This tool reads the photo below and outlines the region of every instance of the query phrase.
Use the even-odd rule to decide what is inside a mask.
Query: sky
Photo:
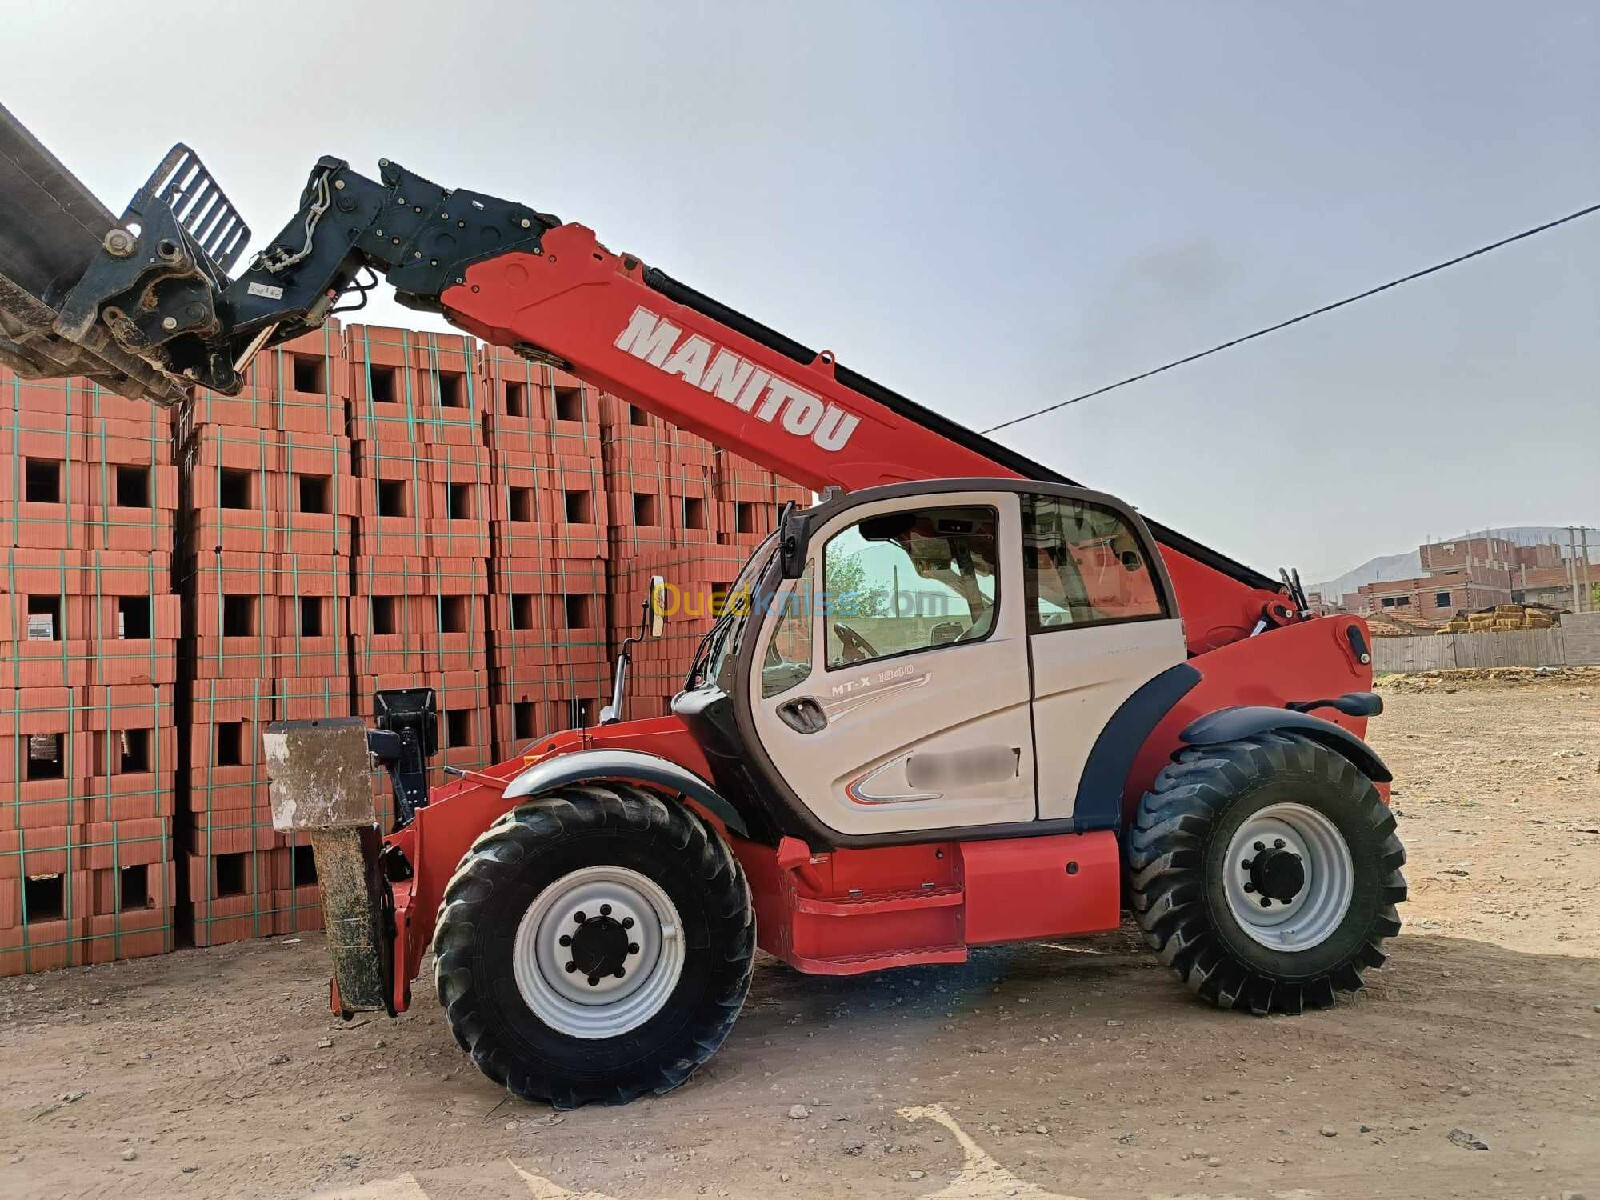
[[[628,252],[954,419],[981,428],[1262,326],[1600,200],[1600,11],[1581,3],[988,3],[427,3],[164,3],[133,19],[125,4],[8,4],[4,103],[116,212],[175,140],[193,145],[262,239],[283,225],[317,156],[334,153],[370,174],[385,156],[439,182],[506,196],[591,227],[612,250]],[[1297,328],[1006,430],[1000,440],[1260,569],[1296,564],[1309,581],[1426,539],[1494,525],[1600,523],[1600,214]],[[440,327],[384,300],[369,310],[377,322]]]

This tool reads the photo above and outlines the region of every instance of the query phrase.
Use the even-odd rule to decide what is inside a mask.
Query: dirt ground
[[[0,1196],[292,1196],[561,1198],[731,1196],[1153,1197],[1600,1196],[1600,670],[1542,678],[1391,678],[1372,739],[1393,767],[1412,896],[1391,961],[1366,992],[1325,1012],[1269,1020],[1217,1012],[1193,1002],[1129,931],[1076,944],[982,951],[969,964],[842,980],[808,979],[763,959],[746,1011],[725,1047],[689,1085],[665,1098],[561,1114],[508,1099],[464,1061],[426,993],[405,1017],[340,1023],[328,1015],[321,939],[284,939],[0,982]]]

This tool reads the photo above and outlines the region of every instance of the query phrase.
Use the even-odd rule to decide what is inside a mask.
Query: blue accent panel
[[[1393,776],[1379,756],[1363,741],[1339,725],[1310,714],[1266,706],[1245,706],[1220,709],[1196,720],[1180,732],[1181,741],[1191,745],[1207,745],[1234,741],[1257,734],[1272,731],[1294,733],[1323,745],[1349,759],[1375,783],[1391,782]]]
[[[1201,673],[1189,663],[1180,663],[1151,678],[1122,703],[1106,724],[1092,748],[1080,779],[1073,812],[1074,823],[1085,830],[1116,828],[1120,823],[1124,790],[1133,762],[1151,732],[1182,697],[1201,681]]]

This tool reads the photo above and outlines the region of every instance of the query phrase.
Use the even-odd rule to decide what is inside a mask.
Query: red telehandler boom
[[[744,568],[667,718],[623,722],[626,645],[612,702],[597,725],[539,739],[517,758],[429,791],[425,767],[436,737],[430,692],[381,693],[377,729],[346,720],[281,723],[266,735],[277,824],[310,833],[325,899],[336,1011],[404,1010],[426,950],[455,1036],[479,1067],[518,1095],[569,1105],[672,1089],[721,1045],[745,997],[756,944],[805,972],[836,974],[965,960],[970,946],[1115,929],[1126,898],[1155,950],[1205,1000],[1262,1013],[1327,1005],[1382,962],[1405,891],[1385,766],[1360,737],[1375,712],[1367,629],[1356,617],[1311,618],[1296,579],[1272,580],[931,412],[544,212],[487,195],[442,188],[386,160],[375,180],[321,158],[285,230],[235,279],[228,274],[248,232],[194,156],[179,146],[116,220],[8,116],[0,125],[0,357],[26,375],[90,374],[123,393],[172,404],[197,385],[233,393],[255,352],[318,327],[364,271],[386,276],[403,302],[580,378],[823,493],[821,504],[789,511]],[[379,831],[367,781],[374,758],[391,771],[397,825]],[[661,606],[646,604],[641,637],[660,633]]]

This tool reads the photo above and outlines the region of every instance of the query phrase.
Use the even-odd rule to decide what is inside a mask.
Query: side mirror
[[[649,605],[649,618],[648,625],[649,635],[653,638],[659,638],[663,636],[666,614],[667,594],[666,581],[662,575],[654,575],[651,579]]]

